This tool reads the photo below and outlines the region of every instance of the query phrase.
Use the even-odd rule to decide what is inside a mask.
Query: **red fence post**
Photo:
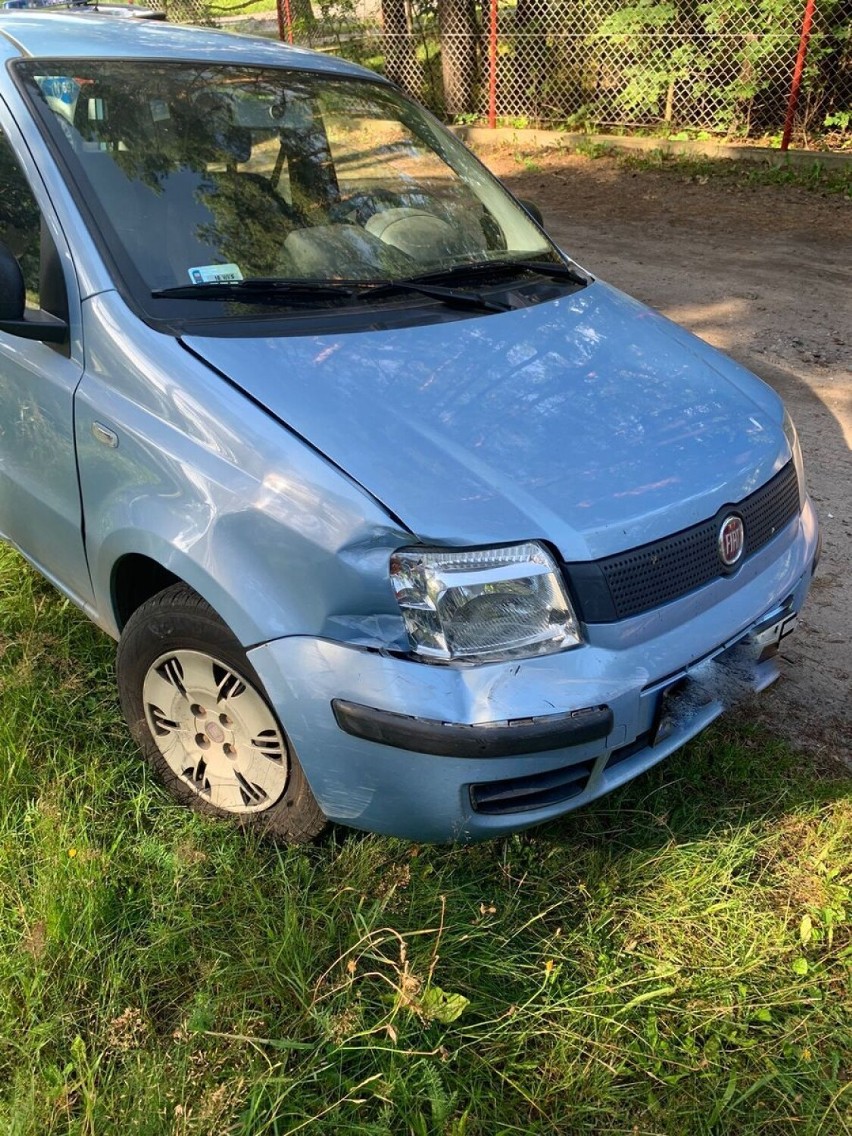
[[[812,24],[815,5],[815,0],[806,0],[799,46],[794,71],[788,103],[785,125],[780,149],[785,152],[789,146],[799,94],[802,76]]]
[[[294,42],[292,18],[290,4],[290,0],[276,0],[276,11],[277,17],[279,38],[282,42],[286,39],[291,45]]]
[[[496,102],[497,68],[498,24],[498,0],[490,0],[490,7],[489,74],[489,95],[488,126],[492,129],[496,129]]]

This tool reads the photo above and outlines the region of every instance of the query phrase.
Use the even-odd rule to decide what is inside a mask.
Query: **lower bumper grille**
[[[533,810],[566,801],[580,794],[585,790],[594,762],[587,761],[546,772],[494,782],[474,784],[470,786],[470,798],[474,810],[479,813],[496,815]]]
[[[636,754],[650,746],[652,738],[652,731],[646,731],[638,736],[634,741],[619,748],[613,751],[607,761],[605,768],[608,770],[620,763],[632,757]]]

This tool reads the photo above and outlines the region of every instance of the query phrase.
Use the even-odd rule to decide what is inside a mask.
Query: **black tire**
[[[134,740],[160,780],[176,800],[196,810],[287,842],[305,842],[317,836],[327,824],[286,736],[240,643],[211,607],[188,586],[179,582],[154,596],[135,611],[124,628],[117,652],[117,677],[122,710]]]

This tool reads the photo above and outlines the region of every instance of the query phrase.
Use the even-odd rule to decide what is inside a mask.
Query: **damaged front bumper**
[[[742,571],[734,589],[723,580],[656,611],[596,631],[595,641],[569,652],[525,660],[474,666],[439,666],[310,636],[278,639],[248,653],[273,702],[321,808],[330,819],[359,828],[426,841],[466,841],[489,838],[538,824],[602,796],[659,762],[707,726],[744,692],[762,690],[778,677],[777,645],[794,624],[810,583],[818,546],[816,518],[809,501],[791,533],[780,535]]]

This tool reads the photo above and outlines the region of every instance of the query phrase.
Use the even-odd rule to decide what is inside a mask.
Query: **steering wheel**
[[[397,208],[400,204],[400,194],[385,188],[378,188],[372,191],[358,191],[334,204],[328,211],[329,220],[334,223],[354,223],[363,227],[371,216],[385,208]]]

